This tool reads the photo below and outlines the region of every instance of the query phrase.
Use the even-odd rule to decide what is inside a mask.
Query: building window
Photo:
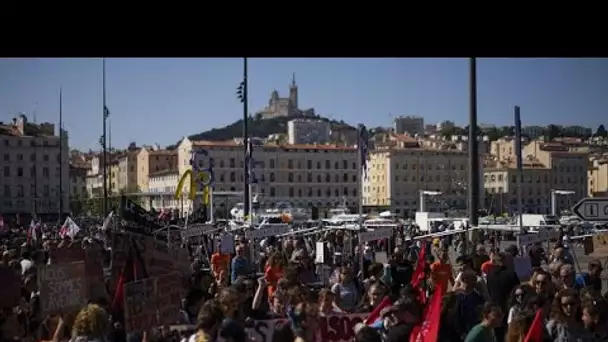
[[[274,196],[276,195],[275,193],[275,189],[276,188],[272,187],[270,189],[270,196]]]
[[[23,168],[19,167],[17,170],[17,176],[19,177],[23,177]]]
[[[274,182],[275,181],[275,177],[274,173],[271,172],[269,176],[269,178],[270,182]]]

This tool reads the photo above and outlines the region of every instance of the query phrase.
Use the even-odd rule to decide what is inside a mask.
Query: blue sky
[[[468,59],[249,59],[250,112],[254,113],[265,105],[273,88],[286,95],[293,71],[298,82],[300,108],[314,107],[318,114],[354,124],[361,122],[371,126],[390,126],[393,118],[400,115],[420,115],[428,124],[450,119],[465,126],[468,120],[469,102]],[[164,145],[175,143],[183,136],[230,124],[242,117],[242,108],[235,95],[236,88],[242,78],[242,59],[146,59],[132,58],[128,59],[107,59],[107,103],[112,115],[112,145],[124,147],[132,141],[142,144],[158,143]],[[522,107],[522,124],[580,124],[596,129],[599,124],[608,122],[608,60],[596,59],[478,59],[478,119],[480,123],[511,124],[514,104]],[[58,122],[59,88],[63,88],[64,127],[69,130],[71,147],[82,149],[97,149],[102,127],[102,59],[0,59],[0,121],[6,122],[20,112],[25,112],[32,121],[34,111],[38,121]]]

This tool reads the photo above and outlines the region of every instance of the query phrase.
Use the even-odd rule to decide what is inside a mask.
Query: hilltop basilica
[[[273,91],[270,97],[268,105],[255,114],[260,116],[264,119],[269,119],[279,117],[291,117],[310,116],[314,116],[314,108],[304,110],[298,109],[298,89],[295,78],[295,73],[292,74],[292,81],[289,90],[289,97],[283,98],[279,97],[279,94],[277,90]]]

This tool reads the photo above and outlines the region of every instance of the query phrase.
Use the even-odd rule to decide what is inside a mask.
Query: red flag
[[[542,342],[543,338],[543,324],[542,309],[537,310],[537,311],[533,321],[531,325],[523,342]]]
[[[129,282],[135,281],[141,279],[146,278],[147,276],[142,259],[135,247],[131,247],[128,252],[125,264],[117,280],[116,286],[112,303],[112,312],[119,313],[117,312],[122,312],[124,304],[124,285]]]
[[[425,263],[426,248],[426,244],[423,240],[423,245],[419,253],[415,270],[414,270],[411,281],[411,285],[415,288],[419,286],[422,281],[425,277],[425,271],[424,273],[426,262]]]
[[[414,289],[418,291],[418,299],[424,304],[426,301],[426,294],[424,289],[421,284],[425,277],[425,271],[426,263],[425,259],[426,253],[426,242],[423,242],[423,245],[419,253],[417,262],[416,267],[412,275],[411,284]]]
[[[445,292],[444,288],[440,286],[436,286],[433,294],[425,310],[424,320],[420,326],[415,327],[410,336],[410,342],[437,342],[440,327],[441,305],[443,296]]]
[[[381,311],[386,307],[392,306],[392,302],[388,295],[376,306],[376,307],[369,315],[365,320],[365,324],[368,325],[373,324],[380,316]]]

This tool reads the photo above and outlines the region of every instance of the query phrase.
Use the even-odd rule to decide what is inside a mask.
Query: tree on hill
[[[259,115],[248,117],[248,123],[249,135],[255,137],[266,137],[273,134],[286,133],[287,131],[287,122],[296,118],[294,117],[279,117],[268,119],[262,119]],[[243,119],[221,128],[216,128],[200,133],[189,136],[188,138],[192,140],[198,140],[221,141],[233,139],[238,137],[242,137],[243,129]],[[327,119],[322,117],[316,116],[315,119],[326,121],[330,122],[332,129],[348,127],[352,128],[351,126],[345,123]]]
[[[600,124],[597,129],[595,135],[597,137],[607,137],[608,135],[608,133],[604,125],[602,124]]]
[[[554,125],[548,125],[547,128],[546,133],[545,135],[549,138],[547,139],[552,140],[556,138],[561,136],[562,134],[561,130],[558,126]]]

